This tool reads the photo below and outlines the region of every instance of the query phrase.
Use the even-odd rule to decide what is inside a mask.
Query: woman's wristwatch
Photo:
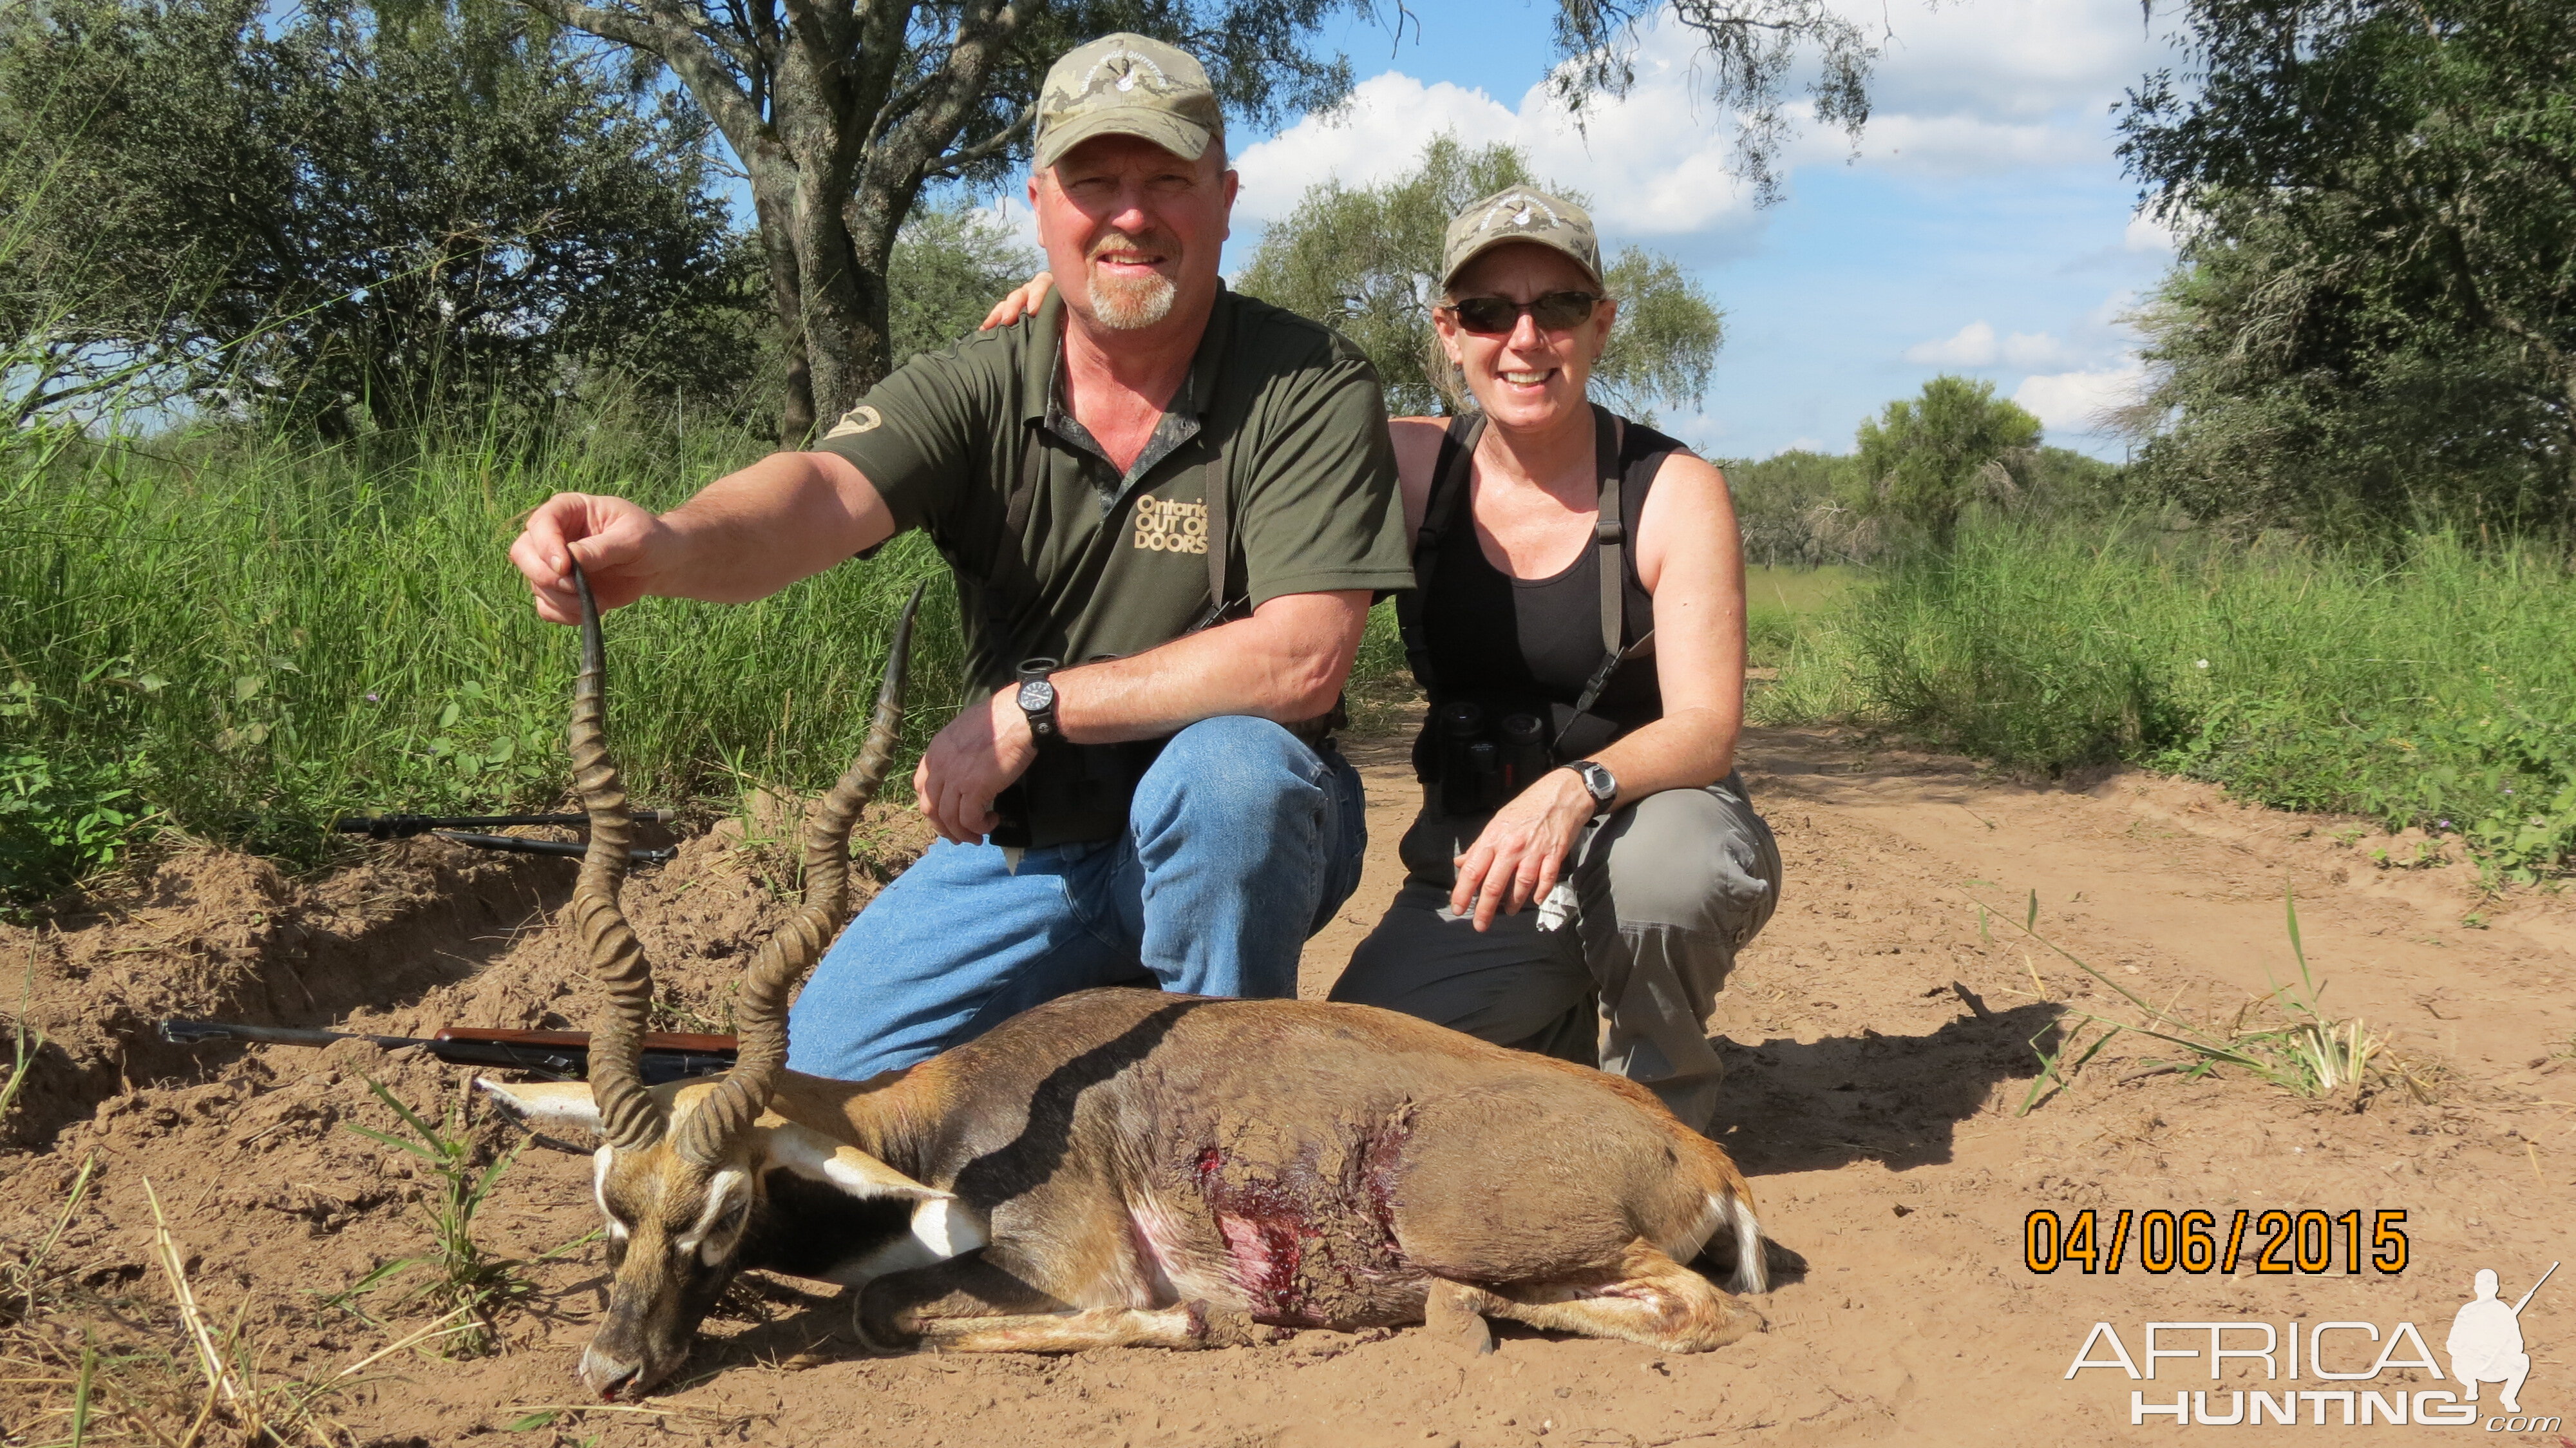
[[[1618,786],[1614,777],[1606,767],[1592,760],[1578,760],[1566,766],[1576,774],[1594,801],[1594,815],[1597,817],[1610,811],[1618,793]]]

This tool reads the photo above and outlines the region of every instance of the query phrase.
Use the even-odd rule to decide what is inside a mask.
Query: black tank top
[[[1587,539],[1569,568],[1543,579],[1514,579],[1487,561],[1467,511],[1444,533],[1424,609],[1424,631],[1440,702],[1466,698],[1487,706],[1488,714],[1551,705],[1557,727],[1572,718],[1572,706],[1603,661],[1599,575],[1601,550]],[[1654,627],[1652,600],[1636,571],[1635,520],[1642,516],[1651,486],[1665,458],[1686,445],[1649,427],[1627,422],[1619,453],[1624,603],[1622,646],[1632,645]],[[1663,713],[1654,656],[1650,652],[1622,664],[1588,714],[1567,733],[1558,754],[1577,759]],[[1440,469],[1449,467],[1455,443],[1444,441]]]

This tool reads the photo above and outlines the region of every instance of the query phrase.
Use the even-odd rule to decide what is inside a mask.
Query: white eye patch
[[[612,1238],[621,1243],[631,1236],[630,1228],[608,1207],[603,1186],[613,1158],[613,1146],[603,1145],[594,1154],[594,1196]]]
[[[716,1265],[733,1249],[735,1232],[730,1231],[713,1236],[719,1223],[737,1228],[747,1214],[728,1222],[737,1207],[749,1203],[750,1175],[742,1169],[727,1168],[716,1172],[709,1182],[705,1203],[695,1224],[674,1243],[674,1254],[680,1256],[698,1254],[707,1265]]]

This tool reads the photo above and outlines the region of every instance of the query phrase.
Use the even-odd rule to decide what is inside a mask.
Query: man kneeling
[[[1029,1007],[1082,988],[1125,982],[1221,996],[1293,996],[1301,944],[1356,888],[1365,838],[1360,783],[1325,735],[1374,591],[1411,583],[1379,383],[1363,356],[1327,329],[1225,290],[1217,266],[1236,189],[1215,94],[1190,56],[1140,36],[1108,35],[1064,56],[1043,86],[1028,195],[1060,292],[1037,316],[904,364],[808,452],[781,453],[719,481],[660,518],[621,499],[562,493],[536,512],[511,552],[550,621],[577,618],[568,565],[579,562],[606,607],[650,593],[722,601],[756,600],[918,526],[936,541],[957,576],[972,683],[986,692],[934,738],[914,783],[941,841],[871,903],[828,953],[791,1015],[791,1067],[852,1080],[926,1058]]]

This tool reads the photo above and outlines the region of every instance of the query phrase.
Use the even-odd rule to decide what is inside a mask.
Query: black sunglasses
[[[1577,327],[1589,319],[1602,298],[1597,295],[1578,291],[1562,291],[1546,294],[1528,303],[1517,303],[1501,296],[1483,296],[1458,299],[1449,308],[1467,331],[1481,335],[1505,335],[1515,329],[1519,315],[1526,311],[1542,330],[1561,331]]]

